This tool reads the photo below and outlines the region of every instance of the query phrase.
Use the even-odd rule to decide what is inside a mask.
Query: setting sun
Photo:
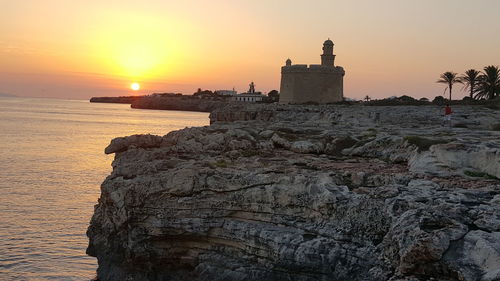
[[[140,88],[140,84],[138,83],[132,83],[131,85],[131,89],[135,91],[138,91]]]

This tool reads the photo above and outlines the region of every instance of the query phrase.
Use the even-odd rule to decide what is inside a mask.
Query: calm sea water
[[[0,98],[0,280],[90,280],[95,277],[96,259],[85,255],[88,240],[85,233],[100,192],[99,185],[110,172],[113,155],[105,155],[103,151],[112,138],[134,134],[149,133],[163,135],[170,131],[190,126],[200,126],[209,124],[208,113],[142,110],[131,109],[129,105],[88,103],[88,101],[78,101],[47,99]]]

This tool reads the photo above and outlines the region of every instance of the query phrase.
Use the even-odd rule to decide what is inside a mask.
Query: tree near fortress
[[[457,73],[448,71],[441,74],[440,79],[436,82],[439,83],[446,84],[449,91],[449,99],[451,102],[452,96],[452,91],[453,85],[457,83],[461,83],[461,79],[457,76]]]

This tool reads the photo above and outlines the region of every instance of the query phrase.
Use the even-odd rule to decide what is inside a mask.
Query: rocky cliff
[[[131,104],[131,108],[148,109],[173,110],[187,111],[191,111],[210,112],[214,110],[225,106],[228,102],[224,100],[200,99],[195,97],[189,96],[145,96],[140,99],[134,100]]]
[[[131,104],[131,108],[144,109],[169,110],[189,111],[210,112],[228,105],[229,100],[221,97],[213,98],[199,98],[191,96],[178,94],[152,94],[154,95],[140,96],[103,97],[92,97],[89,102],[98,103],[118,103]]]
[[[235,105],[211,113],[211,126],[174,131],[164,136],[140,135],[114,139],[106,149],[106,153],[115,153],[112,173],[101,186],[102,193],[87,233],[90,241],[87,253],[99,260],[98,276],[101,281],[120,280],[500,280],[500,132],[494,130],[500,117],[500,112],[479,107],[455,108],[454,128],[442,128],[438,107],[384,107],[330,106]]]
[[[134,102],[136,100],[143,98],[143,96],[121,96],[119,97],[92,97],[90,100],[90,102],[97,103],[117,103],[130,104]]]

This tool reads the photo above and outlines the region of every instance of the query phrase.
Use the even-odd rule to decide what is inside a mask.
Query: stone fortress
[[[343,101],[343,79],[345,72],[343,68],[334,64],[335,58],[333,51],[334,43],[329,39],[323,43],[323,53],[321,56],[321,65],[300,65],[302,64],[293,65],[290,59],[286,60],[286,65],[282,67],[281,72],[280,99],[280,103],[290,104],[300,104],[309,102],[323,104]]]

